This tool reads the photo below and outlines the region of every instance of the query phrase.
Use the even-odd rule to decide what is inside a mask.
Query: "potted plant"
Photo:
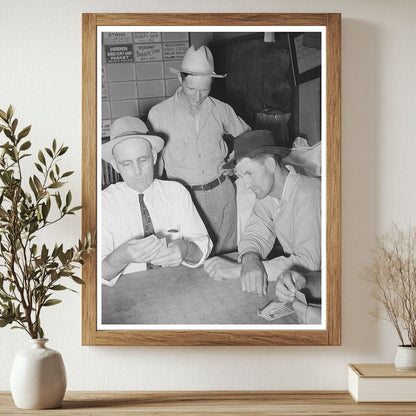
[[[388,232],[378,239],[374,252],[375,256],[372,266],[364,270],[363,277],[371,283],[374,289],[373,296],[382,306],[382,310],[378,310],[373,314],[376,318],[388,320],[394,327],[400,340],[394,364],[398,370],[416,370],[416,228],[410,227],[405,231],[401,230],[395,223]]]
[[[59,353],[45,347],[44,330],[41,323],[41,313],[43,309],[57,304],[62,301],[53,295],[65,290],[75,291],[63,284],[63,280],[71,280],[78,284],[84,283],[76,273],[83,261],[83,257],[93,249],[91,233],[89,233],[73,247],[65,249],[62,244],[57,243],[51,248],[44,244],[39,235],[46,228],[53,227],[67,216],[75,214],[81,207],[71,206],[72,198],[71,191],[61,192],[66,180],[73,172],[60,170],[58,162],[69,148],[59,144],[54,139],[50,147],[38,151],[37,157],[33,164],[34,173],[25,178],[23,174],[23,165],[27,166],[27,162],[21,161],[32,155],[27,151],[31,148],[31,142],[26,139],[31,129],[29,125],[18,132],[18,119],[13,117],[14,110],[11,105],[7,111],[0,110],[0,134],[5,140],[0,142],[0,327],[9,326],[24,330],[32,339],[32,348],[25,352],[17,353],[11,376],[12,395],[17,406],[24,408],[48,408],[60,406],[66,387],[66,377],[62,359]]]

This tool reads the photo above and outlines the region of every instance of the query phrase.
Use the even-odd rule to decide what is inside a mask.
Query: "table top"
[[[63,415],[80,416],[109,415],[113,416],[148,415],[163,415],[174,416],[193,415],[214,416],[235,415],[277,416],[312,415],[316,416],[337,415],[385,416],[416,415],[416,403],[355,403],[351,396],[345,391],[252,391],[229,392],[225,391],[195,392],[175,392],[67,392],[61,408],[41,411],[16,409],[9,392],[0,392],[0,415],[39,415],[58,416]]]
[[[156,324],[192,324],[196,325],[205,324],[219,325],[224,324],[232,325],[239,324],[273,325],[280,324],[297,324],[298,322],[294,314],[286,316],[276,320],[268,321],[257,315],[257,310],[275,299],[274,295],[275,281],[269,284],[267,295],[263,296],[241,291],[240,280],[230,280],[216,281],[210,278],[201,266],[197,268],[179,266],[170,268],[161,268],[122,275],[114,287],[102,286],[102,324]]]

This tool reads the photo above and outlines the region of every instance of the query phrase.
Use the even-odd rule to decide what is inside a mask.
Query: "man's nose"
[[[142,169],[141,165],[139,161],[135,161],[133,166],[134,172],[135,174],[139,174],[140,175],[142,171]]]

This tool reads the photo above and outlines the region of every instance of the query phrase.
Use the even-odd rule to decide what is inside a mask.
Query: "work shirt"
[[[184,261],[184,265],[190,267],[196,267],[203,263],[211,251],[212,244],[205,227],[191,199],[189,192],[179,182],[155,180],[144,192],[144,202],[148,209],[152,222],[155,234],[159,239],[168,236],[168,230],[177,229],[182,239],[193,242],[199,247],[202,253],[201,260],[196,264],[191,264]],[[101,241],[101,256],[102,260],[122,244],[134,238],[138,239],[143,238],[144,234],[139,202],[138,193],[123,182],[119,182],[108,187],[101,194],[101,216],[102,220]],[[146,270],[146,263],[131,263],[123,270],[122,274]],[[118,279],[118,277],[109,281],[102,279],[104,284],[114,285]]]
[[[179,95],[182,88],[181,86],[173,96],[158,104],[151,109],[148,115],[148,119],[154,132],[164,138],[166,143],[162,153],[165,168],[168,178],[182,181],[189,185],[199,185],[208,183],[220,176],[221,169],[228,152],[227,146],[223,138],[223,134],[229,134],[235,137],[251,128],[234,112],[231,106],[212,97],[208,96],[202,103],[197,114],[193,115],[187,107],[182,102]]]
[[[289,173],[286,179],[281,199],[279,200],[270,196],[256,201],[243,233],[239,246],[239,257],[248,252],[252,251],[259,254],[262,259],[266,258],[273,246],[276,238],[278,239],[288,257],[281,256],[268,261],[263,261],[268,275],[268,280],[276,280],[280,274],[287,270],[294,269],[300,271],[321,271],[321,183],[319,179],[305,176],[296,173],[293,167],[287,166]]]

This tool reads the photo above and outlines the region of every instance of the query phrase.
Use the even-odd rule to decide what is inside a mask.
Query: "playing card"
[[[307,305],[307,302],[305,294],[300,291],[296,290],[295,294],[295,298],[300,302],[306,305]]]
[[[283,303],[274,302],[272,301],[263,308],[262,309],[258,309],[258,315],[269,321],[281,318],[282,317],[294,313],[294,311],[293,310],[289,308]]]

